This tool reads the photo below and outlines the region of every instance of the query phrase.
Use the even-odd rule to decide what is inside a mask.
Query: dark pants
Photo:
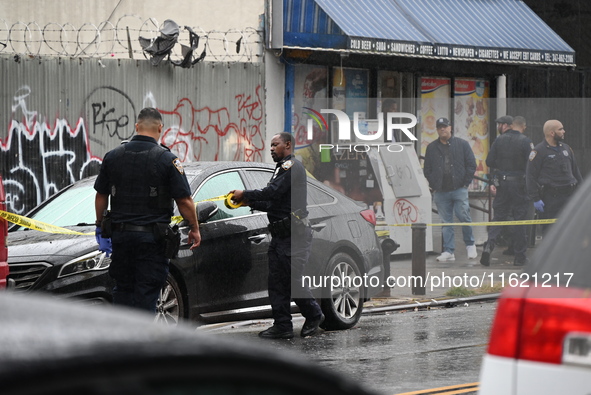
[[[300,234],[294,234],[290,237],[283,238],[273,237],[270,244],[268,252],[269,275],[268,280],[268,290],[272,311],[275,326],[279,329],[285,331],[293,330],[290,304],[292,297],[292,288],[294,292],[294,301],[305,318],[318,318],[321,314],[321,308],[313,297],[308,287],[304,286],[301,281],[304,269],[309,257],[312,237],[312,231],[309,227]]]
[[[506,221],[510,219],[518,221],[527,219],[529,208],[532,204],[527,195],[524,181],[502,181],[497,190],[496,196],[493,202],[494,216],[492,221]],[[512,234],[512,246],[517,259],[524,259],[527,249],[527,225],[515,225],[511,226]],[[490,226],[488,233],[488,248],[492,251],[494,248],[496,238],[502,233],[503,226]]]
[[[112,237],[113,253],[109,273],[116,283],[113,292],[113,304],[134,307],[152,312],[156,311],[157,300],[160,292],[166,281],[168,273],[169,260],[164,256],[164,243],[155,239],[154,233],[146,232],[120,231],[114,231]]]
[[[544,203],[544,211],[537,216],[541,219],[553,219],[557,218],[559,213],[565,205],[574,191],[574,188],[566,187],[558,189],[544,188],[543,193],[542,200]],[[548,230],[550,225],[545,223],[542,227],[542,233],[545,234]]]

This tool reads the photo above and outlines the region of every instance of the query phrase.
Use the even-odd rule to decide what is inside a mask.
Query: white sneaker
[[[436,260],[441,262],[448,261],[455,261],[455,255],[449,252],[446,251],[436,258]]]
[[[478,254],[475,245],[466,246],[468,259],[473,259],[477,258]]]

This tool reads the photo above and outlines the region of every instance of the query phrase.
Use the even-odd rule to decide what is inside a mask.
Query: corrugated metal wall
[[[165,126],[163,142],[175,152],[183,162],[203,160],[237,160],[262,161],[264,147],[264,63],[199,63],[191,69],[182,69],[163,62],[155,68],[146,61],[108,59],[100,61],[96,59],[16,59],[10,56],[0,58],[1,75],[0,126],[0,171],[4,179],[9,210],[21,215],[67,185],[86,176],[96,174],[105,153],[133,135],[135,119],[141,108],[148,106],[156,107],[163,113]]]

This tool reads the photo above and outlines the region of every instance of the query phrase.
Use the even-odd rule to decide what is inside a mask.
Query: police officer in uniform
[[[503,116],[496,120],[501,135],[496,138],[486,159],[486,165],[495,170],[492,189],[497,191],[493,204],[494,214],[493,221],[523,220],[527,218],[530,201],[527,195],[525,175],[529,156],[533,148],[533,144],[529,138],[518,131],[510,128],[514,118],[510,116]],[[523,226],[513,226],[513,250],[515,254],[514,265],[521,266],[526,263],[527,239],[527,228]],[[490,266],[490,256],[495,246],[495,242],[503,228],[499,226],[491,226],[488,232],[488,239],[484,246],[480,262],[484,266]]]
[[[108,272],[116,282],[113,292],[113,303],[155,312],[158,296],[167,279],[169,260],[165,253],[166,235],[173,213],[173,199],[177,204],[181,215],[187,220],[189,229],[188,240],[191,250],[199,246],[201,240],[194,203],[191,197],[191,191],[179,159],[167,148],[158,144],[163,127],[161,114],[155,108],[145,108],[140,111],[135,127],[137,134],[127,143],[123,144],[106,154],[94,186],[96,193],[95,204],[97,223],[97,240],[101,251],[110,252],[109,240],[98,227],[107,216],[112,225],[112,261]],[[110,198],[111,210],[106,214]]]
[[[527,170],[527,190],[530,197],[534,202],[535,209],[540,213],[539,217],[543,219],[551,219],[555,218],[573,192],[578,183],[582,181],[581,174],[575,160],[573,150],[563,142],[565,131],[562,123],[557,120],[549,120],[544,125],[543,132],[546,139],[536,146],[530,155]],[[547,230],[547,225],[542,228]]]
[[[302,274],[309,257],[312,237],[312,230],[307,222],[307,184],[305,167],[292,156],[295,142],[291,133],[283,132],[273,136],[271,143],[271,156],[277,164],[273,177],[265,188],[258,190],[237,190],[231,191],[234,201],[248,205],[253,209],[267,212],[272,239],[268,251],[268,263],[269,267],[268,290],[274,322],[273,326],[259,333],[259,337],[275,339],[279,338],[288,339],[294,337],[290,305],[293,291],[293,299],[306,319],[301,331],[301,337],[313,335],[325,318],[320,307],[307,287],[302,284]]]

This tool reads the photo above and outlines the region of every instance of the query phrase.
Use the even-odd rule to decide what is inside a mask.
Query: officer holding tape
[[[497,119],[498,130],[502,134],[494,140],[486,160],[486,165],[495,170],[492,189],[496,189],[496,194],[493,204],[494,214],[493,221],[506,221],[512,218],[516,220],[526,220],[531,203],[526,192],[525,174],[529,155],[533,148],[533,144],[529,138],[518,131],[510,128],[514,118],[510,116],[504,116]],[[525,264],[527,260],[526,256],[527,246],[526,226],[513,226],[513,250],[515,254],[514,265],[521,266]],[[484,246],[480,262],[484,266],[490,266],[490,256],[495,246],[495,242],[503,228],[499,226],[491,226],[488,232],[488,239]]]
[[[312,236],[312,231],[307,220],[307,184],[305,167],[292,156],[295,145],[294,137],[289,133],[283,131],[272,138],[270,150],[272,158],[277,164],[274,174],[266,187],[258,190],[235,190],[230,192],[235,202],[247,205],[254,209],[266,212],[270,223],[269,228],[272,238],[268,252],[269,275],[268,280],[268,289],[274,321],[273,326],[259,333],[261,338],[286,339],[294,337],[290,305],[293,291],[295,295],[293,299],[306,319],[301,331],[301,337],[314,335],[325,318],[320,307],[309,290],[301,281],[304,268],[309,258]]]
[[[534,148],[529,157],[527,168],[527,190],[530,197],[534,202],[534,207],[539,213],[540,219],[551,219],[556,218],[558,213],[564,206],[576,187],[582,180],[581,174],[575,160],[573,150],[564,142],[565,130],[562,123],[557,120],[548,120],[544,125],[543,130],[545,139]],[[547,225],[542,228],[547,230]]]
[[[173,212],[173,199],[177,203],[180,213],[188,222],[189,229],[188,240],[192,249],[199,246],[201,238],[197,221],[195,206],[191,196],[191,191],[179,159],[167,148],[158,144],[163,127],[161,114],[155,108],[145,108],[140,111],[135,127],[137,134],[127,143],[123,144],[106,154],[94,186],[96,193],[95,205],[97,222],[97,240],[101,251],[109,251],[108,241],[111,236],[113,254],[109,274],[115,279],[116,285],[113,291],[113,303],[155,312],[158,296],[167,279],[169,260],[178,250],[178,241],[169,226]],[[109,199],[111,204],[111,211],[106,215]]]

